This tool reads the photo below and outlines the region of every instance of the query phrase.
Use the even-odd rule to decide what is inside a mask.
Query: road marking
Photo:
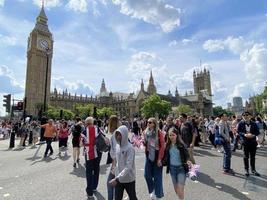
[[[128,196],[124,197],[124,200],[127,200],[128,198]]]
[[[217,188],[221,189],[223,187],[216,185],[216,189]]]
[[[143,171],[145,170],[141,168],[140,170]]]
[[[0,190],[4,189],[2,188],[4,187],[0,187]]]
[[[242,192],[242,194],[246,195],[250,195],[249,194],[248,192]]]
[[[199,183],[199,181],[195,180],[196,181],[192,181],[195,183]]]
[[[18,176],[18,175],[14,177],[16,178],[20,177]]]
[[[10,195],[11,194],[7,193],[2,196],[4,197],[9,197]]]

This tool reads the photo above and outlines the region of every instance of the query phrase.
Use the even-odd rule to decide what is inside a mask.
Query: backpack
[[[75,126],[74,124],[74,128],[72,134],[74,138],[80,137],[80,136],[82,129],[80,125],[76,124]]]
[[[99,133],[97,137],[96,137],[94,142],[95,142],[96,147],[98,151],[102,152],[106,152],[109,151],[110,147],[111,146],[107,144],[106,141],[107,139],[98,126],[98,133]]]

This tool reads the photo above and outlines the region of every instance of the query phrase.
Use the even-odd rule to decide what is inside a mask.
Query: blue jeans
[[[87,160],[85,155],[86,167],[86,175],[87,185],[86,189],[87,195],[92,196],[93,194],[93,190],[96,190],[98,185],[99,178],[100,166],[101,157],[98,153],[98,157],[94,159],[90,160]]]
[[[151,193],[154,191],[157,198],[161,198],[164,196],[163,191],[162,177],[162,173],[163,167],[158,167],[156,163],[157,162],[152,162],[147,158],[146,158],[144,175],[147,185],[150,194]]]
[[[230,143],[229,143],[225,141],[224,141],[222,145],[223,145],[224,150],[223,163],[223,170],[230,170],[231,168],[231,147]]]
[[[110,182],[114,177],[115,179],[115,175],[111,173],[111,170],[110,172],[107,180],[107,184],[108,196],[108,200],[113,200],[114,199],[114,195],[115,187],[114,187],[109,184],[109,180]]]

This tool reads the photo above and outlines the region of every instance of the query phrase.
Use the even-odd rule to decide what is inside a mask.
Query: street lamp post
[[[47,98],[47,84],[48,74],[49,60],[49,56],[51,53],[50,49],[48,48],[46,48],[46,58],[47,58],[46,62],[46,66],[45,81],[45,90],[44,97],[43,112],[47,111],[46,110]]]

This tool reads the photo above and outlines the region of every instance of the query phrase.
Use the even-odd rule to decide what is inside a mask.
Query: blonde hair
[[[108,130],[109,133],[113,133],[119,126],[119,118],[115,115],[111,115],[109,119]]]
[[[93,125],[94,123],[94,118],[92,117],[88,117],[85,119],[85,123],[89,125]]]

